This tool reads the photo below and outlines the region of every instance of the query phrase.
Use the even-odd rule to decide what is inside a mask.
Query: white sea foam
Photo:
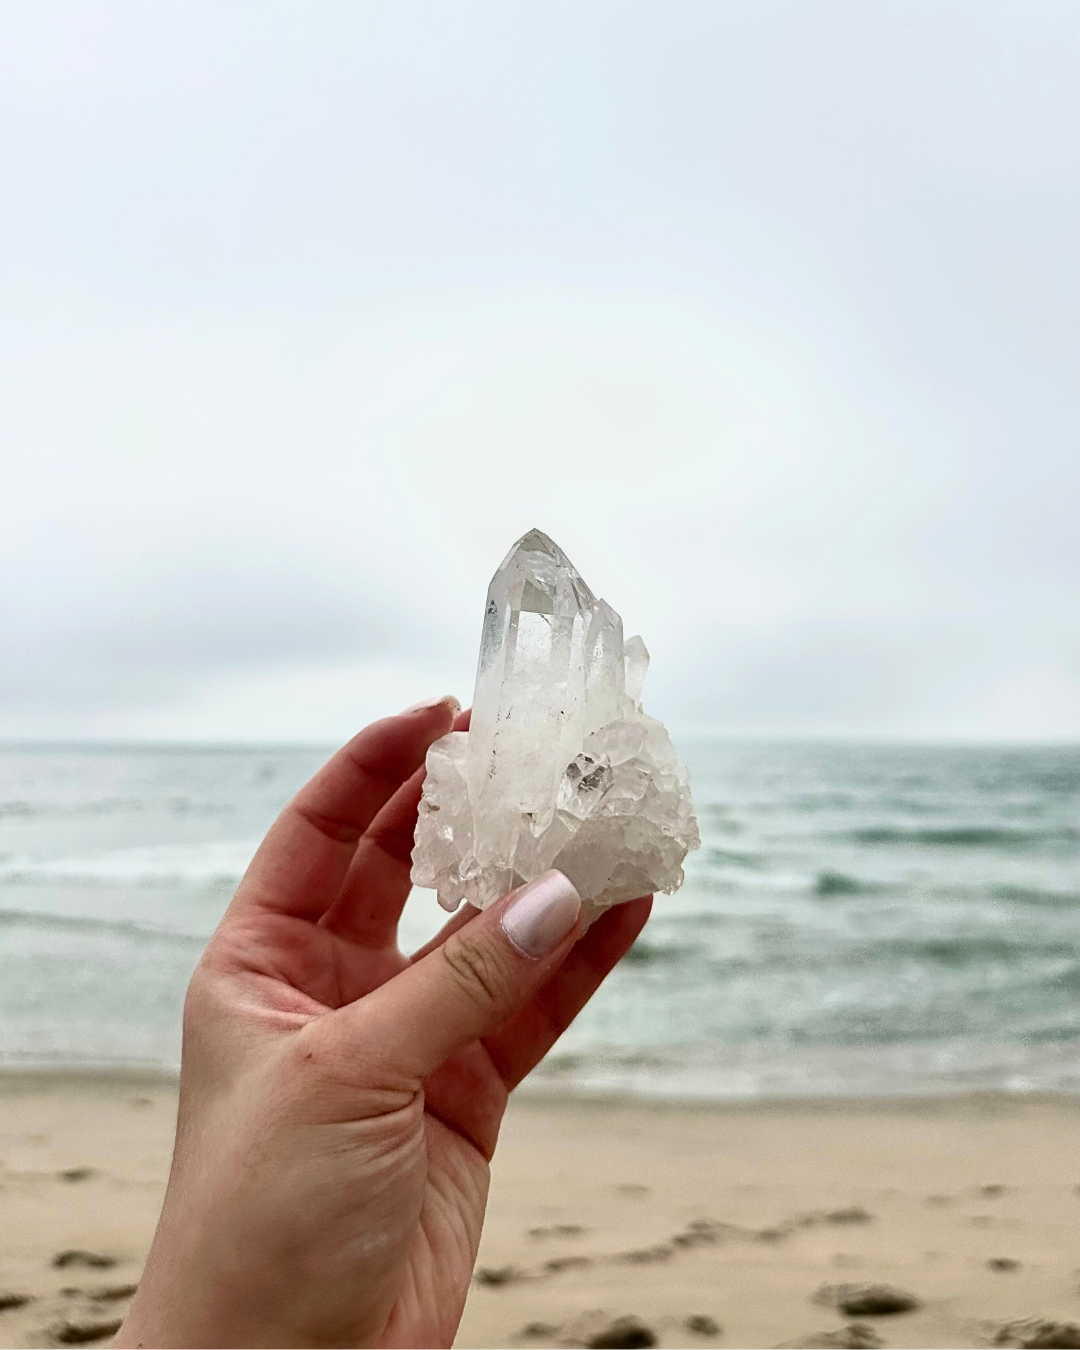
[[[258,846],[258,839],[222,840],[194,844],[168,844],[135,846],[91,854],[45,859],[25,855],[5,858],[0,863],[0,882],[43,879],[76,883],[115,883],[124,884],[176,882],[238,881]]]

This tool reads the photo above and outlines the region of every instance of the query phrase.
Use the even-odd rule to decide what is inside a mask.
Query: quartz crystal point
[[[412,879],[415,885],[437,889],[440,904],[452,912],[463,899],[481,908],[551,867],[563,871],[580,891],[589,920],[606,907],[655,891],[673,892],[683,883],[682,859],[700,843],[686,770],[661,723],[643,713],[640,699],[650,656],[639,636],[624,641],[620,616],[604,601],[595,597],[561,549],[535,529],[516,544],[493,577],[487,596],[470,731],[449,733],[431,746],[415,838]]]

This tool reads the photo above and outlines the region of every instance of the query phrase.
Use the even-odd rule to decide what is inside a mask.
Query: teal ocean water
[[[994,748],[739,744],[700,740],[680,745],[691,767],[704,841],[679,895],[659,898],[650,927],[609,983],[531,1081],[541,1089],[713,1099],[871,1094],[927,1094],[985,1089],[1080,1092],[1080,747]],[[259,839],[282,804],[326,756],[323,750],[102,748],[0,747],[0,1064],[176,1065],[180,1012],[186,978]],[[432,893],[415,892],[405,913],[404,940],[416,946],[441,925]]]

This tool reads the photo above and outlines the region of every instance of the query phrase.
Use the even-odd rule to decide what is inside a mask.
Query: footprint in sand
[[[95,1301],[110,1302],[129,1299],[137,1292],[138,1284],[133,1283],[121,1285],[101,1287],[86,1291],[88,1297]]]
[[[556,1325],[539,1321],[535,1321],[527,1324],[516,1333],[516,1339],[552,1339],[556,1337],[560,1328]]]
[[[708,1315],[696,1314],[685,1318],[683,1324],[684,1329],[694,1335],[705,1337],[716,1338],[722,1335],[723,1329],[715,1319]]]
[[[69,1249],[56,1254],[52,1259],[51,1265],[56,1268],[64,1268],[75,1266],[104,1269],[110,1268],[118,1264],[118,1258],[108,1255],[95,1253],[80,1249]]]
[[[852,1323],[836,1331],[814,1333],[783,1343],[777,1350],[877,1350],[886,1344],[872,1327],[862,1323]]]
[[[567,1324],[559,1325],[538,1321],[528,1323],[516,1333],[515,1340],[553,1339],[562,1336],[562,1344],[583,1346],[596,1350],[633,1350],[639,1347],[655,1347],[659,1339],[655,1330],[635,1315],[623,1315],[613,1319],[601,1310],[580,1314]],[[709,1325],[710,1331],[699,1331],[695,1334],[719,1335],[721,1329],[711,1318],[704,1316],[687,1318],[683,1325],[688,1330],[692,1330],[690,1323]]]
[[[591,1350],[636,1350],[640,1347],[655,1347],[659,1340],[651,1327],[632,1315],[618,1318],[607,1326],[586,1339],[584,1344]]]
[[[593,1259],[589,1256],[578,1255],[553,1258],[544,1262],[543,1269],[549,1273],[558,1273],[569,1270],[589,1268],[593,1263]]]
[[[1076,1323],[1047,1321],[1037,1318],[1028,1318],[1001,1325],[990,1343],[995,1346],[1018,1347],[1022,1350],[1046,1350],[1049,1346],[1055,1350],[1069,1350],[1080,1347],[1080,1327]]]
[[[499,1287],[521,1279],[522,1275],[518,1268],[513,1266],[506,1266],[502,1267],[478,1267],[474,1276],[475,1283],[491,1287]]]
[[[122,1318],[88,1318],[79,1320],[60,1319],[47,1327],[45,1333],[51,1343],[63,1345],[76,1345],[89,1344],[115,1335],[121,1326]]]
[[[674,1247],[667,1244],[658,1244],[652,1247],[641,1249],[631,1250],[618,1254],[615,1259],[634,1265],[650,1264],[669,1260],[674,1254]]]
[[[883,1284],[842,1284],[821,1286],[812,1297],[814,1302],[835,1307],[841,1312],[850,1316],[871,1316],[892,1315],[918,1309],[921,1300],[907,1291]]]

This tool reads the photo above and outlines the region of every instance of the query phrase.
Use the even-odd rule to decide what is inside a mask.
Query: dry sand
[[[860,1321],[891,1347],[985,1346],[999,1324],[1030,1315],[1080,1323],[1080,1102],[982,1098],[933,1103],[837,1103],[709,1108],[514,1102],[496,1161],[480,1266],[506,1282],[474,1286],[458,1340],[459,1346],[543,1346],[582,1340],[610,1318],[636,1314],[669,1346],[769,1347]],[[175,1099],[172,1085],[139,1079],[0,1077],[0,1292],[30,1295],[33,1301],[0,1312],[0,1347],[54,1344],[66,1325],[106,1324],[122,1315],[151,1235],[167,1172]],[[887,1282],[917,1295],[921,1307],[899,1315],[848,1317],[811,1299],[822,1284]],[[110,1267],[52,1264],[57,1254],[73,1250],[116,1259]],[[721,1334],[692,1332],[687,1317],[713,1318]],[[523,1336],[528,1323],[559,1329]],[[1020,1265],[996,1270],[987,1262],[1004,1258]]]

